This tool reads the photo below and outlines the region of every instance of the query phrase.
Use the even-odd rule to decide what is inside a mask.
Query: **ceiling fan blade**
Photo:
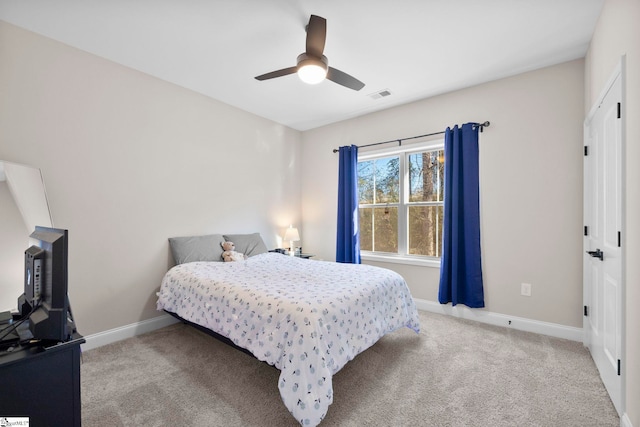
[[[326,78],[336,83],[351,89],[358,91],[363,88],[365,84],[357,79],[339,70],[329,66],[328,72]]]
[[[295,66],[271,72],[258,76],[254,78],[260,81],[261,81],[279,77],[284,76],[298,72],[297,71],[297,67]]]
[[[326,19],[315,15],[311,15],[307,28],[306,47],[306,53],[315,57],[322,57],[325,45],[326,37]]]

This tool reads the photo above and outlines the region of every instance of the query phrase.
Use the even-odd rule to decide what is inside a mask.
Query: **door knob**
[[[599,249],[594,250],[596,251],[587,251],[587,252],[590,256],[598,258],[602,261],[603,261],[603,252]]]

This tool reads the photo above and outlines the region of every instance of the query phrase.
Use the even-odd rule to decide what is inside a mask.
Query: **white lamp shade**
[[[286,230],[283,240],[286,241],[298,241],[300,240],[299,233],[297,228],[296,228],[291,227]]]

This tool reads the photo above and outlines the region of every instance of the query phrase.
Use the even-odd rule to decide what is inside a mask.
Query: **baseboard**
[[[86,343],[81,345],[82,351],[86,351],[109,344],[159,329],[178,322],[178,320],[167,314],[150,319],[138,322],[91,335],[85,336]]]
[[[630,419],[629,418],[627,413],[624,413],[622,417],[621,418],[620,426],[623,427],[633,427],[633,426]]]
[[[455,317],[467,319],[489,324],[560,338],[576,341],[583,342],[583,329],[518,317],[490,312],[483,309],[473,309],[460,305],[454,307],[449,304],[445,305],[431,301],[419,299],[415,299],[416,305],[418,309],[441,314],[451,315]]]

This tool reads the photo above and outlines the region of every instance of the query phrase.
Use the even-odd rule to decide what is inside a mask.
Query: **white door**
[[[584,233],[584,298],[585,312],[584,320],[585,344],[589,349],[608,392],[619,414],[621,413],[622,389],[621,373],[622,343],[622,238],[622,167],[621,163],[622,137],[621,99],[622,95],[621,75],[618,73],[599,105],[592,112],[585,123],[584,202],[585,228]]]

